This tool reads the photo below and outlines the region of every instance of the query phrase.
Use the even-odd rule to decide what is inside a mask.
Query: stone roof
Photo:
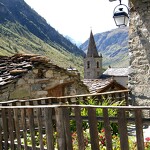
[[[115,85],[116,86],[123,90],[126,89],[126,88],[121,85],[114,80],[115,79],[109,78],[107,79],[84,79],[83,82],[89,89],[90,93],[95,94],[93,93],[98,93],[107,91],[109,88],[110,87]]]
[[[89,43],[86,57],[99,57],[98,53],[95,42],[94,37],[92,31],[91,29],[91,31],[89,41]]]
[[[129,69],[127,68],[108,68],[103,74],[102,76],[128,76],[129,72]]]
[[[0,87],[1,87],[7,84],[12,83],[15,79],[20,78],[26,73],[34,68],[38,67],[39,68],[44,66],[45,67],[61,71],[63,71],[69,74],[69,72],[65,69],[58,66],[52,63],[49,59],[44,56],[33,54],[15,54],[17,55],[9,56],[0,56]]]

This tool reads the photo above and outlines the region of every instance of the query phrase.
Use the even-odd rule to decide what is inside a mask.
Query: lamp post
[[[113,17],[116,24],[116,26],[120,27],[123,26],[127,26],[129,19],[129,11],[128,7],[124,4],[121,3],[121,0],[119,0],[120,2],[120,4],[115,7],[113,13]],[[126,12],[123,10],[124,6],[127,10],[127,12]]]

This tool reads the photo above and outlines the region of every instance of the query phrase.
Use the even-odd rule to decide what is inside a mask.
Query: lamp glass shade
[[[118,25],[119,27],[122,26],[127,26],[129,19],[129,17],[127,13],[123,11],[118,11],[120,12],[115,12],[113,17],[117,27]]]
[[[129,19],[128,17],[124,16],[116,16],[118,17],[114,17],[114,20],[116,24],[116,26],[120,26],[118,27],[123,26],[127,26]]]

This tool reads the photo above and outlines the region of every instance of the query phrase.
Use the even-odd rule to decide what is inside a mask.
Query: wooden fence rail
[[[127,90],[122,90],[120,91],[114,91],[101,93],[93,94],[76,95],[72,96],[55,97],[47,97],[35,99],[21,100],[14,100],[10,101],[0,102],[0,106],[14,106],[35,105],[39,105],[56,104],[64,103],[69,104],[79,104],[79,101],[81,101],[85,103],[86,105],[86,103],[89,98],[93,98],[94,100],[102,102],[106,99],[113,101],[120,101],[125,100],[125,101],[128,106],[128,93],[131,91]]]
[[[142,118],[142,110],[150,110],[150,107],[142,107],[120,106],[114,106],[116,107],[108,106],[82,105],[41,105],[37,106],[0,106],[1,111],[0,126],[0,150],[8,150],[9,148],[12,150],[30,150],[28,149],[37,150],[37,149],[44,150],[44,149],[51,150],[75,150],[74,146],[77,146],[76,150],[85,150],[87,145],[85,139],[85,127],[89,136],[90,150],[99,150],[102,144],[99,139],[99,133],[98,124],[103,122],[107,150],[113,150],[113,139],[111,127],[111,123],[115,122],[117,125],[119,130],[120,144],[120,150],[129,150],[129,127],[131,123],[135,125],[135,131],[136,133],[135,142],[137,142],[136,150],[144,150],[143,126],[145,122],[150,121],[150,118],[146,119]],[[77,139],[77,143],[73,143],[74,141],[75,135]]]

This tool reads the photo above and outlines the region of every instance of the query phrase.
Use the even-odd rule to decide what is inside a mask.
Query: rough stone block
[[[52,78],[53,76],[53,71],[52,70],[48,70],[45,75],[46,78]]]
[[[42,90],[41,85],[42,84],[34,84],[32,85],[31,86],[31,91],[37,91]]]
[[[10,92],[10,97],[8,98],[13,99],[26,99],[30,97],[30,88],[29,87],[25,87],[23,88],[19,88],[12,92]]]

